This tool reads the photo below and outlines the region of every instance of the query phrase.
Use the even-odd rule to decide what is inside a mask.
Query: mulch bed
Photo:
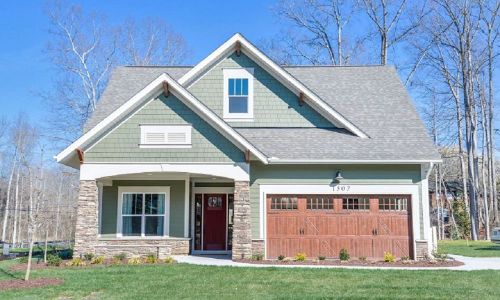
[[[314,261],[310,260],[302,261],[296,261],[290,260],[286,261],[272,260],[253,260],[246,259],[242,260],[238,260],[238,262],[253,264],[270,265],[308,265],[313,266],[317,265],[334,266],[355,266],[378,267],[427,267],[431,268],[436,267],[451,267],[464,265],[462,262],[454,260],[432,260],[414,261],[410,260],[406,261],[387,262],[381,261],[371,261],[351,260],[346,262],[342,262],[339,260],[322,260]]]
[[[18,263],[20,264],[15,264],[10,267],[9,269],[12,271],[25,271],[27,268],[27,263]],[[31,271],[32,270],[42,269],[51,268],[44,263],[42,262],[40,263],[32,263],[31,267]],[[56,266],[55,268],[57,268]]]
[[[17,289],[23,289],[39,287],[44,287],[48,286],[59,285],[65,282],[61,279],[55,278],[38,278],[27,281],[21,280],[22,279],[2,280],[0,282],[0,290]]]

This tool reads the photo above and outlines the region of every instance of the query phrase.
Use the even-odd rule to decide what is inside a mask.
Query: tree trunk
[[[47,263],[47,258],[48,242],[48,225],[45,232],[45,237],[44,254],[44,263]]]
[[[17,171],[16,184],[15,191],[14,218],[13,228],[12,241],[14,248],[17,243],[17,229],[18,215],[20,214],[19,209],[19,186],[20,172],[20,168],[18,165]]]
[[[10,174],[9,179],[7,190],[6,201],[4,209],[3,223],[2,232],[2,236],[1,241],[5,242],[7,237],[7,226],[9,214],[9,210],[11,191],[13,178],[16,167],[16,161],[17,159],[15,154],[14,157],[12,169]]]

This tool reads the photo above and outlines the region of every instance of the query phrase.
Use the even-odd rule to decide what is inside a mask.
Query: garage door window
[[[370,205],[369,200],[368,198],[343,198],[343,210],[368,210],[370,209]]]
[[[334,200],[332,197],[324,196],[311,196],[307,198],[307,209],[310,210],[330,210],[334,208]]]
[[[407,211],[407,198],[393,197],[389,197],[391,198],[380,198],[379,201],[379,210],[382,211]]]
[[[276,196],[271,198],[271,209],[276,210],[297,210],[298,208],[298,199],[295,197]]]

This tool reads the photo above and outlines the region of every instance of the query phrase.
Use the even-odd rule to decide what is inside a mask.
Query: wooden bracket
[[[246,163],[250,163],[250,150],[246,149],[248,150],[245,150],[245,161]]]
[[[299,106],[303,106],[305,102],[304,98],[304,94],[305,93],[301,92],[299,94]]]
[[[166,98],[167,97],[169,96],[169,86],[167,82],[168,81],[163,81],[162,85],[163,87],[163,92]]]
[[[79,160],[80,164],[83,164],[84,162],[84,154],[83,150],[82,150],[79,148],[76,149],[76,150]]]
[[[236,53],[239,58],[241,54],[241,44],[238,40],[236,43],[235,49],[236,47]]]

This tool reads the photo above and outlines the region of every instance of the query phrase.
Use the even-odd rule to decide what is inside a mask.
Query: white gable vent
[[[191,134],[192,126],[188,125],[140,125],[141,137],[140,148],[187,148],[191,147]]]

